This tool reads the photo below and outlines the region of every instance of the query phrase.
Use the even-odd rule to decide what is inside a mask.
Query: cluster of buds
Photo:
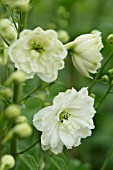
[[[103,75],[101,78],[101,80],[105,83],[111,84],[113,81],[113,68],[112,68],[108,70],[107,74]]]
[[[6,87],[3,87],[1,91],[0,89],[0,94],[2,94],[2,98],[3,97],[11,102],[11,104],[10,104],[5,108],[4,113],[5,118],[7,118],[13,125],[12,127],[4,138],[3,137],[2,144],[4,144],[16,136],[17,137],[22,139],[23,138],[29,137],[32,133],[32,129],[28,122],[27,123],[27,119],[23,114],[22,116],[21,107],[19,105],[12,102],[14,97],[14,95],[12,89],[11,90],[12,85],[17,85],[17,86],[24,82],[26,78],[25,74],[21,71],[18,70],[18,71],[13,72],[8,78],[5,83]]]
[[[8,61],[8,45],[11,45],[9,44],[13,43],[13,41],[17,39],[17,33],[15,28],[13,24],[9,19],[5,18],[6,19],[1,19],[0,22],[0,64],[2,65],[6,65]]]
[[[13,128],[8,132],[7,137],[6,135],[2,142],[4,144],[14,137],[15,136],[16,136],[21,139],[24,138],[29,137],[32,133],[32,129],[30,125],[28,124],[27,119],[25,116],[21,115],[21,110],[19,106],[15,104],[13,104],[9,105],[5,110],[4,113],[6,117],[7,118],[14,124]]]

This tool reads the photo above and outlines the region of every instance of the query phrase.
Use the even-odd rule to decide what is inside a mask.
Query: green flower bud
[[[25,73],[23,73],[23,72],[18,70],[18,71],[13,72],[10,77],[9,77],[5,83],[5,85],[9,85],[14,82],[14,83],[19,84],[24,82],[26,78]]]
[[[17,3],[15,6],[15,8],[17,11],[28,12],[30,8],[30,4],[26,3],[26,0],[22,0],[24,1],[20,0],[23,1],[21,3]]]
[[[18,105],[14,104],[11,104],[11,105],[7,107],[5,111],[5,115],[8,119],[12,119],[13,120],[22,113],[21,112],[21,111]]]
[[[0,90],[0,94],[5,98],[11,98],[13,95],[13,90],[12,92],[11,88],[5,88]]]
[[[107,38],[108,43],[113,44],[113,34],[110,34]]]
[[[18,116],[15,120],[16,123],[22,123],[27,122],[27,118],[24,116]]]
[[[64,30],[60,30],[56,33],[58,33],[58,37],[63,43],[67,43],[69,40],[69,34]]]
[[[29,10],[30,6],[29,1],[31,0],[9,0],[11,1],[7,0],[1,0],[3,4],[10,6],[9,7],[18,11],[19,10],[20,11],[27,12]]]
[[[111,85],[113,85],[113,79],[111,82]]]
[[[4,155],[1,159],[1,165],[0,170],[7,170],[13,168],[15,164],[15,161],[12,155],[9,155],[8,154]]]
[[[9,42],[14,42],[12,41],[16,40],[17,36],[17,33],[13,25],[9,19],[5,18],[6,19],[1,19],[0,22],[0,31],[3,37]]]
[[[13,129],[15,135],[16,135],[20,138],[24,138],[29,137],[32,133],[32,129],[30,125],[28,123],[24,122],[25,123],[20,123],[16,125]]]
[[[95,100],[96,96],[96,95],[92,93],[91,95],[90,93],[90,97],[94,98]]]
[[[108,70],[108,73],[112,75],[113,73],[113,68],[112,68]]]
[[[92,29],[91,34],[99,33],[101,31],[97,30],[93,30]]]
[[[101,80],[102,78],[102,81],[107,82],[109,82],[109,77],[107,75],[103,75],[105,76],[102,76]]]

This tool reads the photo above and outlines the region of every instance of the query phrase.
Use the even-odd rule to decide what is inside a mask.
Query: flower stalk
[[[112,84],[111,84],[104,95],[103,96],[99,102],[96,106],[96,108],[95,106],[96,112],[100,107],[106,97],[109,93],[112,87]]]
[[[101,168],[99,169],[101,170],[105,170],[107,167],[109,163],[112,158],[113,154],[113,144],[109,152],[107,157],[104,162]]]
[[[112,57],[113,54],[113,50],[108,57],[104,60],[102,65],[98,72],[91,83],[88,89],[89,89],[89,93],[90,92],[96,83],[101,74],[102,74],[103,70],[108,63],[109,61]]]

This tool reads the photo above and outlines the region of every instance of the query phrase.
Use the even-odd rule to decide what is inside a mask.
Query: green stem
[[[37,89],[38,91],[38,87],[39,89],[41,85],[40,85],[35,88],[25,96],[21,99],[20,100],[19,102],[21,102],[25,100],[31,96]]]
[[[9,8],[8,7],[12,20],[15,27],[16,31],[18,31],[18,29],[15,19],[13,15],[13,11]]]
[[[104,162],[101,168],[99,169],[101,170],[105,170],[113,155],[113,146],[112,146],[109,152],[107,157]]]
[[[20,154],[22,154],[27,151],[33,148],[40,140],[39,138],[36,142],[26,149],[22,151],[17,153],[17,155]]]
[[[98,110],[101,105],[106,97],[110,91],[112,87],[112,83],[110,86],[109,84],[109,87],[106,92],[103,96],[100,101],[96,106],[95,109]]]
[[[102,65],[100,69],[94,78],[88,89],[89,89],[89,93],[93,87],[96,83],[102,72],[106,65],[107,65],[113,54],[113,50],[110,55],[104,60]]]
[[[19,86],[16,84],[14,84],[14,90],[13,103],[17,104],[18,102],[18,98]]]
[[[21,99],[20,99],[19,103],[27,99],[28,98],[37,90],[43,85],[41,84],[35,88],[25,96]],[[46,87],[51,86],[54,82],[47,84],[42,88],[48,88]]]
[[[16,160],[17,144],[17,140],[15,136],[14,136],[11,141],[10,148],[10,154],[13,155],[13,156],[15,159]],[[18,94],[19,90],[19,86],[20,85],[14,84],[14,90],[13,103],[17,104],[18,102]],[[15,125],[16,124],[12,124],[11,128],[13,128]],[[11,169],[13,170],[16,168],[14,167]]]
[[[19,35],[22,30],[23,32],[23,28],[24,30],[26,26],[27,14],[26,12],[20,12],[20,21],[18,29],[18,37],[19,39]]]
[[[3,35],[0,33],[0,35],[3,40],[7,45],[8,46],[10,46],[9,42],[5,39]]]

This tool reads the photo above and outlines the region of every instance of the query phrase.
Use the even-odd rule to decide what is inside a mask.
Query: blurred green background
[[[73,40],[78,36],[85,33],[90,33],[91,31],[96,29],[101,31],[103,39],[104,47],[102,50],[103,57],[105,58],[111,53],[113,46],[107,43],[106,39],[109,34],[113,33],[113,0],[102,1],[104,0],[36,0],[32,2],[32,8],[29,13],[27,23],[27,28],[32,29],[38,26],[42,27],[44,29],[55,29],[56,31],[61,30],[66,30],[70,37],[70,41]],[[95,128],[92,133],[91,137],[82,140],[82,144],[78,147],[68,151],[64,150],[67,156],[67,160],[69,168],[69,170],[99,170],[101,166],[107,155],[107,154],[113,143],[113,94],[109,94],[96,114],[94,118],[95,124]],[[78,90],[84,86],[89,86],[92,80],[85,78],[79,74],[72,64],[71,59],[67,57],[66,62],[66,67],[59,72],[59,76],[56,82],[52,85],[41,93],[40,89],[35,95],[33,95],[26,101],[26,105],[23,105],[23,112],[28,118],[30,123],[32,124],[32,118],[35,112],[39,110],[43,107],[43,103],[40,97],[46,99],[46,101],[52,103],[54,96],[58,94],[60,91],[64,91],[68,88],[74,87]],[[20,141],[18,147],[20,151],[33,143],[38,137],[38,132],[34,130],[33,137],[24,141]],[[105,91],[108,87],[107,84],[102,83],[98,83],[92,91],[92,93],[95,93],[98,99],[103,95]],[[33,80],[26,81],[26,85],[24,87],[24,93],[27,94],[32,88],[37,86],[40,81],[36,76]],[[42,156],[43,151],[39,151],[39,146],[36,146],[33,150],[29,151],[38,161],[40,160],[43,162],[49,160]],[[113,67],[113,59],[111,59],[109,63],[105,69],[103,74],[106,73],[109,68]],[[113,170],[113,157],[107,168],[107,170]],[[56,168],[50,164],[44,169],[51,170],[56,170]],[[21,170],[27,170],[27,167],[21,163]]]

